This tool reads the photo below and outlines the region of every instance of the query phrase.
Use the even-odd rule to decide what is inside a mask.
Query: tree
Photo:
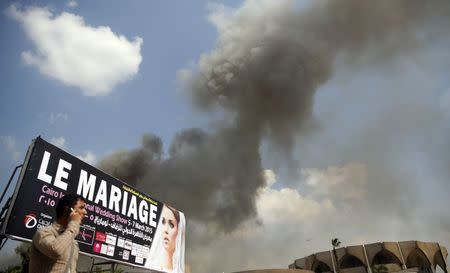
[[[339,247],[341,243],[338,238],[333,238],[331,241],[333,248],[333,253],[335,261],[336,271],[337,272],[339,272],[339,267],[338,260],[337,256],[336,247]]]
[[[22,243],[15,248],[15,253],[20,256],[21,260],[21,272],[23,273],[27,273],[29,272],[28,269],[30,258],[29,259],[30,249],[30,244],[28,243]]]
[[[14,266],[9,266],[9,267],[2,271],[0,271],[0,273],[22,273],[22,269],[20,265],[16,265]]]
[[[377,265],[372,266],[372,273],[388,273],[388,269],[385,265],[381,264]]]

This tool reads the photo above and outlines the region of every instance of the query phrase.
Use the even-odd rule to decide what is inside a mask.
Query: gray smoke
[[[261,145],[266,141],[287,159],[301,156],[291,155],[297,146],[299,135],[310,133],[317,138],[315,145],[324,146],[335,141],[321,129],[328,125],[333,130],[346,130],[337,125],[321,124],[314,115],[316,91],[337,74],[338,64],[345,70],[371,66],[393,69],[394,64],[419,54],[429,46],[431,41],[448,42],[450,26],[450,2],[445,0],[424,1],[420,0],[384,0],[372,1],[351,0],[313,1],[309,6],[299,7],[296,1],[247,1],[237,10],[227,11],[220,7],[209,17],[217,27],[219,36],[216,47],[210,52],[202,55],[195,70],[187,70],[181,73],[186,91],[195,108],[210,113],[223,111],[224,119],[215,121],[215,127],[207,131],[200,129],[187,129],[178,133],[170,147],[168,155],[164,156],[161,139],[154,136],[144,136],[142,147],[129,151],[120,151],[109,156],[100,163],[100,168],[121,179],[184,211],[198,229],[198,225],[207,227],[204,231],[235,231],[244,223],[257,217],[255,201],[265,182],[262,176]],[[390,148],[397,148],[402,136],[418,133],[413,128],[415,111],[405,111],[399,116],[402,130],[397,130],[398,123],[389,119],[389,113],[381,113],[387,122],[377,121],[371,129],[364,125],[346,135],[354,141],[344,142],[332,152],[324,153],[329,159],[321,158],[312,151],[304,151],[305,160],[315,166],[325,165],[331,162],[343,163],[344,159],[359,159],[369,166],[375,175],[370,177],[368,188],[375,193],[368,200],[379,207],[388,207],[378,195],[387,194],[391,198],[401,191],[411,191],[396,185],[408,177],[394,171],[394,163],[400,158],[388,158],[391,154],[382,154]],[[207,251],[196,250],[190,260],[195,272],[207,272],[215,267],[212,260],[210,266],[200,265]],[[405,213],[415,206],[411,199],[402,200],[403,194],[396,202],[400,209],[390,216],[411,217]],[[199,247],[204,242],[191,225],[188,249]],[[433,146],[438,159],[436,164],[449,166],[449,155],[444,156]],[[425,110],[416,113],[424,118],[423,122],[432,121],[434,116]],[[393,99],[409,96],[406,91],[393,95]],[[411,90],[414,97],[414,80],[410,85],[400,86]],[[435,128],[433,123],[422,128],[429,131]],[[449,144],[444,138],[439,137],[439,144]],[[450,177],[448,171],[439,173],[444,177]],[[392,145],[379,149],[385,143]]]
[[[169,158],[163,158],[159,139],[154,136],[147,135],[143,137],[142,147],[132,151],[120,151],[103,160],[100,164],[100,168],[123,180],[136,185],[161,200],[171,203],[179,209],[184,211],[190,218],[208,222],[219,231],[231,231],[242,221],[255,216],[254,203],[255,193],[264,183],[261,174],[261,167],[258,150],[259,143],[255,141],[255,132],[227,128],[210,135],[199,129],[187,129],[177,134],[170,148]]]
[[[142,148],[130,152],[121,151],[105,159],[101,164],[102,168],[123,180],[134,183],[165,200],[174,200],[175,204],[192,216],[211,220],[226,230],[231,230],[247,217],[255,214],[253,203],[258,189],[263,185],[259,150],[262,139],[267,136],[283,153],[289,154],[301,129],[311,128],[314,96],[316,89],[331,77],[336,54],[343,52],[355,58],[366,47],[374,47],[378,62],[383,58],[390,58],[407,50],[417,49],[421,41],[418,32],[427,30],[439,24],[442,29],[448,22],[449,1],[374,1],[342,0],[338,1],[320,1],[305,10],[296,10],[290,1],[270,4],[251,1],[225,26],[218,25],[220,35],[217,47],[210,53],[202,56],[197,71],[186,80],[189,93],[196,107],[206,111],[219,107],[230,113],[231,121],[224,122],[224,128],[210,134],[194,129],[179,133],[170,149],[169,158],[163,158],[161,140],[153,136],[144,137]],[[195,193],[199,198],[194,202],[187,193]]]

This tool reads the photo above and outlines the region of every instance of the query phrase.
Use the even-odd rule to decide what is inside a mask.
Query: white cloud
[[[64,149],[66,144],[66,142],[65,138],[61,136],[61,137],[54,138],[56,137],[51,138],[50,143],[51,143],[56,146],[62,149]]]
[[[342,167],[332,166],[325,169],[318,169],[314,168],[304,169],[301,172],[307,184],[313,187],[315,194],[322,195],[342,200],[359,200],[365,197],[367,193],[367,169],[365,165],[361,164],[348,164]]]
[[[95,165],[97,163],[97,159],[94,153],[90,151],[86,151],[76,157],[83,161],[91,165]]]
[[[413,238],[431,242],[436,235],[432,233],[428,234],[420,224],[414,225],[400,217],[392,217],[386,210],[379,211],[364,204],[365,200],[347,200],[348,196],[340,192],[336,194],[331,191],[336,185],[347,186],[354,185],[359,188],[357,192],[366,192],[369,185],[359,182],[352,183],[346,179],[351,177],[362,181],[369,166],[354,163],[320,169],[307,169],[306,182],[314,191],[305,191],[292,187],[283,187],[277,181],[276,174],[271,170],[265,170],[263,174],[266,184],[259,194],[256,200],[257,215],[259,222],[250,220],[229,234],[208,233],[208,228],[192,220],[190,226],[191,237],[195,245],[191,249],[191,265],[201,264],[204,272],[212,272],[216,269],[227,272],[234,272],[259,268],[284,268],[296,259],[315,253],[331,249],[330,239],[337,237],[342,241],[344,246],[381,241],[396,241],[409,240]],[[438,238],[448,238],[447,234],[441,234]],[[316,192],[323,188],[328,189],[320,193]],[[215,254],[219,252],[223,254],[218,258]],[[347,209],[347,204],[351,204],[351,208]],[[388,204],[393,200],[387,200]]]
[[[300,225],[309,222],[319,222],[325,217],[331,218],[339,209],[342,214],[344,207],[341,205],[353,204],[366,196],[367,192],[367,170],[366,166],[362,164],[351,163],[340,167],[338,166],[330,166],[324,169],[310,168],[301,171],[306,184],[314,190],[302,193],[299,189],[288,187],[279,187],[277,183],[276,174],[271,170],[264,170],[263,175],[266,182],[266,186],[260,190],[256,203],[258,217],[266,224],[272,225],[273,223],[296,224]]]
[[[51,124],[53,124],[57,122],[58,121],[67,121],[68,119],[68,114],[64,113],[55,113],[51,112],[49,118],[50,125]]]
[[[275,173],[271,170],[269,169],[267,169],[263,171],[263,176],[266,183],[266,188],[270,188],[272,185],[276,183],[276,177]]]
[[[77,7],[78,5],[78,3],[76,1],[72,0],[68,2],[67,5],[68,7],[73,8]]]
[[[321,217],[325,215],[334,213],[335,209],[330,199],[316,200],[308,196],[303,196],[298,190],[286,187],[275,190],[273,186],[276,184],[276,177],[272,170],[265,170],[264,175],[266,182],[266,187],[262,189],[260,194],[256,202],[256,205],[259,217],[266,223],[275,221],[280,224],[281,220],[300,223],[309,219],[310,220],[314,217]]]
[[[191,229],[194,242],[201,241],[201,247],[192,247],[192,265],[207,259],[208,263],[201,263],[205,268],[204,272],[210,272],[217,268],[221,271],[231,272],[261,268],[284,268],[296,259],[321,250],[326,250],[329,245],[329,240],[336,234],[332,233],[336,228],[335,224],[341,216],[348,216],[348,211],[343,211],[336,207],[332,199],[324,198],[302,192],[298,189],[280,186],[275,173],[271,170],[266,170],[262,173],[267,185],[259,192],[256,203],[258,222],[251,220],[245,223],[236,230],[229,234],[208,234],[206,227],[199,225],[194,220],[190,223],[196,226]],[[227,259],[218,258],[213,254],[219,251]],[[253,253],[249,257],[246,253]]]
[[[131,41],[124,36],[113,32],[108,26],[102,26],[96,27],[87,25],[82,17],[71,13],[64,12],[59,15],[55,15],[48,8],[33,7],[23,10],[18,10],[13,4],[8,10],[9,15],[22,24],[27,36],[34,44],[36,50],[22,52],[22,59],[28,65],[37,67],[42,74],[59,81],[66,85],[80,88],[85,96],[97,96],[108,95],[116,85],[129,80],[137,74],[142,60],[141,52],[142,38],[136,37]]]
[[[0,136],[0,144],[3,145],[6,150],[11,156],[11,157],[14,161],[18,161],[20,158],[20,154],[16,149],[16,143],[15,139],[11,136]]]

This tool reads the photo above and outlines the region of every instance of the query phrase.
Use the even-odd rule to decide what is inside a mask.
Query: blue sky
[[[15,166],[22,163],[26,150],[32,139],[39,135],[45,139],[57,143],[70,153],[76,155],[90,155],[95,159],[94,163],[106,155],[120,148],[132,148],[138,145],[143,134],[150,132],[162,138],[166,149],[177,131],[183,128],[204,125],[205,118],[193,113],[186,98],[181,94],[177,84],[177,71],[196,62],[202,52],[206,51],[214,45],[218,33],[208,19],[209,1],[186,2],[182,1],[136,1],[127,3],[106,1],[73,1],[76,5],[70,6],[68,1],[1,1],[0,6],[0,22],[1,58],[0,71],[3,83],[0,93],[0,187],[4,188],[9,177]],[[26,63],[21,55],[27,51],[39,56],[36,44],[27,33],[24,25],[10,13],[13,6],[21,14],[31,9],[47,10],[52,20],[65,12],[78,16],[85,22],[81,25],[94,29],[107,25],[116,37],[123,36],[129,44],[138,37],[143,41],[136,54],[142,58],[135,73],[128,79],[108,89],[106,95],[96,95],[86,96],[77,84],[66,84],[60,79],[41,73],[38,67]],[[226,1],[233,6],[241,1]],[[13,181],[13,186],[18,176]]]
[[[216,32],[212,25],[207,21],[207,2],[198,1],[194,3],[165,1],[156,3],[132,1],[124,8],[122,3],[113,3],[109,1],[79,2],[77,6],[72,8],[62,1],[38,1],[17,3],[2,0],[1,33],[2,46],[1,57],[3,61],[0,67],[4,84],[1,93],[1,135],[8,138],[9,145],[1,145],[1,180],[4,181],[13,166],[22,160],[27,146],[33,138],[39,135],[48,140],[62,137],[66,140],[64,146],[71,154],[81,154],[86,151],[92,151],[98,158],[114,149],[134,147],[144,133],[152,132],[168,142],[178,129],[195,125],[193,115],[185,98],[177,91],[176,76],[177,71],[195,61],[201,53],[214,45]],[[138,72],[130,79],[113,87],[106,96],[84,96],[78,87],[72,87],[40,73],[37,68],[25,64],[20,56],[23,51],[34,51],[34,43],[25,35],[23,27],[17,21],[7,15],[7,9],[14,4],[19,10],[31,7],[48,8],[55,17],[65,11],[83,17],[85,24],[92,27],[109,26],[114,33],[125,36],[130,42],[136,35],[144,39],[139,53],[142,57]]]
[[[181,72],[192,72],[198,79],[214,70],[220,61],[244,61],[257,55],[279,41],[293,41],[295,46],[300,43],[319,65],[320,76],[311,98],[312,114],[306,118],[312,125],[294,135],[288,130],[282,136],[294,137],[294,144],[285,155],[272,141],[276,126],[265,129],[257,155],[261,155],[265,184],[254,193],[256,216],[229,233],[215,233],[208,229],[208,223],[195,218],[187,224],[193,226],[187,261],[193,272],[225,272],[267,267],[285,267],[295,259],[329,248],[329,238],[339,237],[344,245],[387,240],[411,240],[438,241],[450,247],[450,219],[441,210],[449,207],[450,151],[450,100],[449,7],[436,7],[441,13],[423,11],[424,24],[416,25],[415,19],[397,11],[402,6],[364,3],[357,7],[368,16],[352,17],[353,0],[342,1],[328,9],[314,1],[268,0],[224,1],[81,1],[0,1],[0,73],[2,81],[0,92],[0,188],[4,186],[15,166],[22,163],[28,144],[38,135],[63,147],[67,152],[95,163],[119,149],[129,150],[138,147],[142,136],[151,132],[162,139],[166,152],[177,131],[197,126],[213,132],[222,113],[195,111],[180,78]],[[283,63],[267,63],[261,69],[281,78],[290,71],[283,71]],[[305,120],[287,117],[293,128]],[[242,109],[224,107],[237,116]],[[231,90],[236,100],[240,99],[240,90]],[[274,89],[277,96],[285,95],[285,90]],[[339,8],[344,16],[332,17]],[[367,225],[375,220],[384,226]],[[395,24],[412,21],[410,25]],[[292,59],[286,58],[288,68]],[[307,10],[316,3],[315,9]]]

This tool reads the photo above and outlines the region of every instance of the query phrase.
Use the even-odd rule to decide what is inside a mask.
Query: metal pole
[[[365,247],[364,243],[363,245],[362,245],[366,261],[368,269],[368,272],[371,273],[372,273],[371,264],[368,259],[367,253]]]
[[[440,246],[438,242],[437,245],[439,249],[438,251],[439,251],[441,255],[440,255],[444,263],[444,268],[442,268],[445,273],[448,273],[447,267],[446,260],[442,252],[441,246]]]
[[[402,261],[403,265],[402,263],[402,269],[405,269],[403,270],[407,269],[407,268],[404,258],[402,250],[399,244],[399,242],[397,242],[397,244],[400,254]]]
[[[17,166],[16,166],[12,174],[11,175],[9,180],[4,191],[3,192],[0,198],[0,205],[10,185],[12,180],[15,175],[16,171],[24,165],[22,164]]]
[[[92,257],[92,262],[91,267],[89,273],[93,273],[92,272],[94,266],[94,263],[95,259],[93,258]]]
[[[0,246],[0,251],[6,243],[8,239],[9,238],[5,237],[0,239],[3,240],[3,241]],[[2,237],[4,236],[2,235],[1,235]]]
[[[334,273],[337,273],[336,268],[335,262],[334,259],[334,254],[333,256],[331,249],[329,252],[331,257],[333,268]]]

